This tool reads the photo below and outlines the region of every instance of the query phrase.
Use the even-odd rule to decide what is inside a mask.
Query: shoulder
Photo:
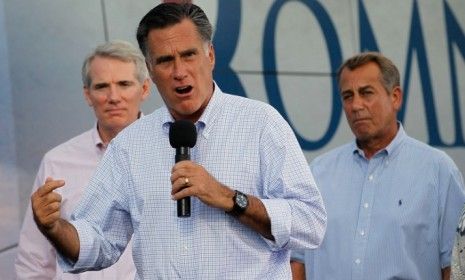
[[[354,143],[350,142],[332,149],[318,156],[311,162],[311,166],[328,162],[337,162],[341,157],[345,157],[350,156],[353,154],[353,144]]]
[[[253,112],[276,112],[277,114],[277,110],[269,104],[262,101],[257,100],[231,94],[225,93],[221,94],[222,102],[227,104],[229,108],[238,109],[249,109]]]
[[[248,122],[256,126],[267,127],[271,127],[276,130],[281,130],[284,126],[286,130],[289,125],[277,110],[269,104],[262,101],[251,99],[250,98],[224,93],[221,96],[222,110],[224,117],[242,121],[242,125],[247,125]]]
[[[116,143],[122,143],[126,142],[135,144],[135,142],[143,141],[148,137],[153,137],[155,133],[160,133],[160,128],[162,125],[162,111],[167,109],[163,107],[156,110],[150,114],[143,116],[128,126],[119,133],[112,141],[113,145]]]
[[[77,153],[81,153],[85,149],[92,149],[93,145],[92,134],[92,129],[84,132],[49,150],[44,156],[43,160],[48,161],[73,155]]]
[[[405,170],[409,170],[409,174],[419,174],[430,180],[433,184],[438,186],[451,185],[457,186],[460,190],[464,187],[463,178],[461,172],[451,157],[441,150],[426,144],[411,137],[407,137],[402,145],[398,155],[399,163]],[[440,187],[439,190],[447,190],[447,188]]]
[[[313,159],[310,163],[310,168],[315,177],[321,177],[323,173],[327,175],[324,176],[334,177],[336,172],[341,172],[347,169],[351,165],[353,164],[353,160],[354,146],[352,142],[339,146],[328,151],[320,155]]]
[[[416,161],[421,160],[428,163],[441,166],[445,166],[449,167],[456,168],[454,161],[443,151],[437,148],[431,146],[427,144],[409,136],[406,136],[402,149],[403,149],[402,153],[407,156],[415,158]]]

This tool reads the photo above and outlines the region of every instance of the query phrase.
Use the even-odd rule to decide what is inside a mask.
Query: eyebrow
[[[107,82],[98,82],[100,83],[96,83],[90,86],[93,88],[101,88],[109,85],[109,83]]]
[[[165,56],[161,56],[157,58],[156,57],[155,64],[161,64],[161,63],[170,61],[174,59],[174,56],[170,55],[163,55]]]
[[[174,55],[163,55],[155,59],[155,64],[159,64],[165,62],[171,61],[174,59]],[[183,57],[187,56],[191,54],[196,54],[198,53],[198,49],[196,48],[191,48],[180,52],[180,56]]]
[[[365,85],[367,86],[358,87],[357,90],[358,92],[363,91],[367,89],[374,88],[370,85]],[[352,88],[345,90],[340,93],[342,94],[347,93],[351,93],[353,92]]]
[[[373,86],[369,85],[365,85],[367,86],[363,86],[359,88],[358,87],[358,91],[362,91],[373,88]]]
[[[97,89],[97,88],[101,88],[109,86],[111,84],[108,82],[100,82],[92,85],[92,88]],[[131,85],[135,83],[134,81],[130,80],[120,80],[115,83],[120,85],[123,84],[129,84]]]
[[[194,54],[198,53],[198,49],[196,48],[190,48],[192,49],[188,49],[184,51],[183,51],[180,53],[181,57],[192,54]]]

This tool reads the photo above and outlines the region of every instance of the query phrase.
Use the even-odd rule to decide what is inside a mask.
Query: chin
[[[130,124],[131,123],[125,120],[113,120],[115,121],[110,121],[107,123],[109,127],[113,127],[111,128],[118,129],[123,128]]]
[[[369,138],[371,134],[369,129],[366,128],[368,127],[356,126],[354,127],[351,128],[351,129],[354,135],[359,139]]]
[[[185,118],[189,117],[195,114],[199,110],[196,107],[192,106],[186,106],[182,108],[178,111],[178,115]]]
[[[357,140],[362,141],[368,141],[372,139],[373,137],[374,136],[370,133],[366,131],[360,132],[360,131],[356,133],[354,133],[356,137]]]

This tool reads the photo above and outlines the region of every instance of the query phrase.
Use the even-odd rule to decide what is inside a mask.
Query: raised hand
[[[48,232],[53,230],[57,224],[58,220],[60,219],[60,215],[61,201],[62,199],[60,194],[53,191],[56,189],[62,187],[66,183],[62,180],[53,180],[52,178],[48,177],[43,185],[34,192],[31,197],[31,202],[34,219],[39,229],[44,233],[44,231]]]

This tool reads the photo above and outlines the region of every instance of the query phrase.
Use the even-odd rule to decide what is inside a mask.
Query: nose
[[[363,100],[358,94],[354,94],[352,102],[352,111],[359,111],[363,109]]]
[[[121,92],[120,94],[119,90],[116,85],[112,84],[109,89],[108,98],[109,102],[112,103],[116,103],[120,102],[121,98]]]
[[[184,79],[187,75],[186,68],[183,61],[182,60],[177,58],[174,62],[173,75],[174,79],[179,80],[180,80]]]

